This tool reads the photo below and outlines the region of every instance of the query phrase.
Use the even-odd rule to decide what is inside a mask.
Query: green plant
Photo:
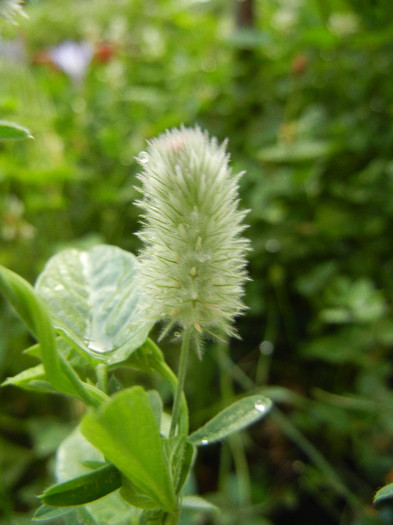
[[[259,394],[242,397],[221,411],[197,430],[190,434],[188,407],[184,391],[189,349],[193,344],[201,358],[199,341],[205,332],[221,338],[233,334],[232,320],[244,308],[240,300],[245,279],[245,253],[248,243],[241,235],[244,212],[238,211],[237,177],[231,174],[225,149],[198,128],[192,129],[180,128],[150,142],[148,151],[138,155],[144,170],[141,176],[143,200],[139,204],[144,211],[141,237],[147,245],[140,258],[113,246],[97,245],[87,251],[73,249],[62,251],[50,259],[33,288],[22,277],[0,266],[0,288],[38,342],[25,352],[40,359],[41,363],[6,380],[4,384],[40,392],[60,393],[83,402],[89,408],[78,427],[59,447],[56,466],[57,484],[45,490],[40,497],[43,504],[35,514],[34,521],[45,521],[61,517],[68,523],[120,524],[135,523],[178,524],[182,507],[214,512],[215,506],[195,495],[187,495],[183,490],[195,460],[196,448],[217,442],[263,417],[271,407],[270,400]],[[169,326],[180,330],[181,349],[178,376],[168,366],[160,349],[148,336],[155,321],[162,318],[169,319]],[[167,383],[174,396],[171,417],[165,413],[160,393],[135,384],[123,386],[115,376],[120,368],[138,369],[148,375],[155,373]]]

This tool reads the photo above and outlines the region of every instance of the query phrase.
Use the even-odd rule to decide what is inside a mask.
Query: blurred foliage
[[[391,124],[393,112],[393,3],[380,0],[254,0],[254,17],[241,27],[235,20],[241,2],[222,0],[142,0],[90,1],[30,0],[24,9],[29,18],[0,26],[0,117],[30,128],[35,140],[0,144],[0,262],[33,281],[48,257],[62,247],[106,242],[136,252],[137,209],[133,205],[136,167],[135,157],[148,139],[174,125],[197,123],[222,140],[228,136],[235,170],[247,169],[241,184],[243,205],[251,210],[248,216],[253,249],[250,258],[251,281],[246,298],[250,311],[238,322],[243,341],[231,343],[231,359],[225,349],[207,345],[202,363],[195,358],[187,385],[195,427],[208,418],[206,408],[214,397],[230,399],[242,390],[264,389],[277,403],[275,415],[228,444],[201,452],[192,482],[223,510],[214,520],[184,517],[184,523],[268,525],[295,522],[327,524],[380,525],[393,523],[393,509],[372,510],[373,492],[393,477],[392,371],[393,323],[393,252],[389,245],[393,222],[393,133]],[[48,482],[54,449],[71,428],[82,408],[45,395],[28,395],[9,388],[0,391],[0,520],[7,525],[27,523],[37,502],[34,497]],[[2,379],[35,363],[20,351],[32,342],[5,304],[0,302],[0,375]],[[77,58],[60,63],[58,46],[69,40],[80,45],[67,50]]]

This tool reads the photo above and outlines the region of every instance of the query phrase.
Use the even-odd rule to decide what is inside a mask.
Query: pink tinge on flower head
[[[170,141],[170,145],[173,152],[175,153],[179,151],[184,145],[184,139],[182,138],[177,137]]]

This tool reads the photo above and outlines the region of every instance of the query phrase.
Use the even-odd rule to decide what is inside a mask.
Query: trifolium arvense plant
[[[142,208],[142,228],[138,235],[145,244],[140,256],[142,264],[142,286],[147,297],[146,307],[152,317],[166,321],[164,334],[176,327],[183,335],[187,332],[199,352],[201,335],[208,334],[218,337],[236,335],[232,326],[235,317],[244,310],[242,299],[244,284],[247,278],[245,256],[250,242],[241,234],[245,228],[243,221],[247,211],[238,209],[238,181],[243,173],[233,174],[229,164],[229,155],[226,151],[226,142],[221,144],[198,127],[188,128],[182,126],[171,130],[149,141],[146,151],[141,152],[138,157],[142,170],[138,176],[141,185],[140,190],[143,196],[136,204]]]

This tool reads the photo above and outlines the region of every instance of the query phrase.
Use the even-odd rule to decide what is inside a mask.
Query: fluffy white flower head
[[[150,141],[146,151],[140,153],[137,159],[143,169],[138,176],[143,196],[137,203],[142,209],[142,229],[138,234],[144,243],[140,258],[142,262],[142,284],[147,297],[147,309],[154,318],[168,321],[165,333],[175,326],[183,330],[192,330],[196,342],[204,332],[219,336],[224,334],[235,335],[232,325],[234,318],[245,309],[241,300],[244,284],[247,279],[245,254],[248,249],[249,241],[242,236],[244,217],[248,211],[238,211],[238,183],[241,173],[233,176],[229,163],[229,156],[226,152],[226,143],[220,145],[215,138],[211,138],[198,127],[192,128],[181,127],[169,131]]]

